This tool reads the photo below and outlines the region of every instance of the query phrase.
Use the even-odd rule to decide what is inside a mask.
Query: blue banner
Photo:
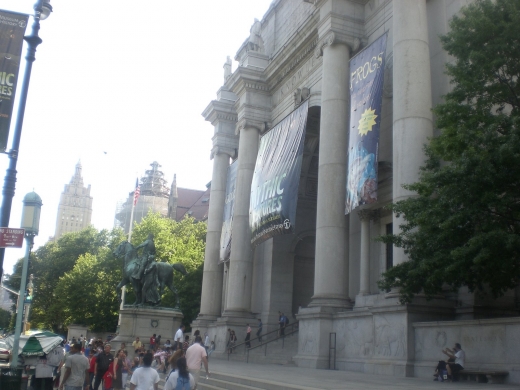
[[[276,235],[294,233],[294,227],[298,197],[298,190],[300,178],[308,109],[308,101],[307,100],[268,132],[262,136],[251,186],[250,211],[251,244],[256,245]]]
[[[232,226],[234,210],[234,205],[236,185],[237,171],[238,164],[235,160],[228,168],[227,173],[226,190],[225,203],[223,215],[223,222],[221,234],[219,263],[227,261],[230,259],[232,232]]]
[[[382,95],[384,76],[385,56],[387,33],[379,38],[350,61],[350,93],[351,101],[349,135],[347,181],[345,215],[361,205],[377,202],[378,176],[378,154],[380,125],[381,121]]]

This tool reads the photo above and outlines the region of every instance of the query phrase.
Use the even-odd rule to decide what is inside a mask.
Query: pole
[[[19,344],[20,337],[21,331],[26,287],[30,253],[33,245],[34,239],[34,234],[30,233],[26,235],[26,252],[23,263],[21,281],[17,307],[17,314],[16,319],[14,340],[13,344],[12,353],[11,368],[17,368],[18,364]]]
[[[26,65],[21,86],[19,103],[17,111],[16,123],[14,129],[12,147],[8,154],[9,160],[9,166],[6,172],[2,194],[3,196],[0,215],[0,226],[5,227],[9,226],[10,217],[12,202],[15,192],[16,174],[16,168],[19,150],[25,110],[33,62],[35,61],[36,48],[42,41],[38,34],[40,27],[40,17],[43,5],[43,0],[38,0],[34,7],[35,13],[33,17],[33,21],[31,33],[23,38],[28,44],[26,58]],[[3,274],[3,267],[5,252],[5,248],[0,248],[0,281]]]

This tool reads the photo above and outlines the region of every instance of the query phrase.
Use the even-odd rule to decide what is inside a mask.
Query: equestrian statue
[[[155,262],[155,255],[156,253],[153,235],[149,234],[147,239],[143,243],[136,247],[127,241],[122,242],[113,253],[116,258],[123,257],[124,264],[123,269],[123,278],[116,288],[119,295],[122,287],[130,283],[136,294],[136,300],[133,306],[144,305],[159,306],[165,287],[168,287],[176,297],[176,304],[175,308],[179,308],[179,298],[177,290],[173,283],[173,271],[175,270],[186,276],[187,272],[182,263],[171,264],[164,262]],[[138,255],[138,249],[142,249],[142,256]]]

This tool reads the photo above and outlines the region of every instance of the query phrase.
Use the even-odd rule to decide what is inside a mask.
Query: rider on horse
[[[137,249],[143,248],[142,255],[140,262],[140,267],[136,270],[132,276],[135,279],[140,280],[144,274],[148,271],[148,267],[151,265],[155,258],[156,251],[154,242],[154,238],[153,234],[149,234],[147,239],[141,244],[134,249]]]

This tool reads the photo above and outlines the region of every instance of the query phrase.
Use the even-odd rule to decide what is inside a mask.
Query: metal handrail
[[[265,345],[265,356],[267,349],[267,344],[277,340],[282,339],[282,348],[284,347],[284,343],[285,337],[293,334],[298,332],[299,328],[299,321],[297,321],[284,327],[284,336],[278,334],[281,328],[279,328],[255,338],[243,342],[234,346],[231,350],[237,350],[240,346],[244,345],[244,354],[247,354],[247,363],[249,356],[249,351],[260,347]],[[270,335],[274,334],[275,332],[277,335],[278,336],[274,338],[261,343],[253,347],[247,348],[246,344],[259,339],[259,337],[263,339]],[[228,362],[230,358],[230,348],[227,347]]]

